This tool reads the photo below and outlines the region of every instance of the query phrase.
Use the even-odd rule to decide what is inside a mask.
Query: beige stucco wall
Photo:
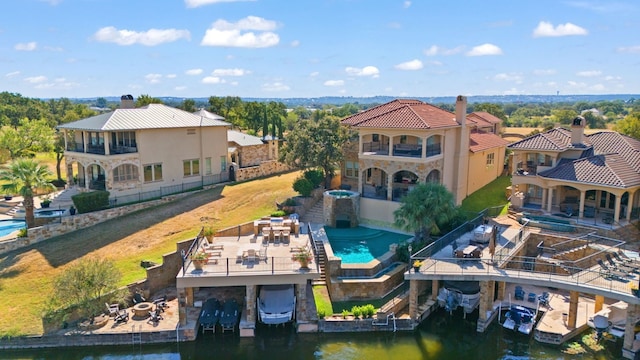
[[[394,223],[393,212],[400,206],[400,202],[395,202],[375,199],[367,198],[360,198],[360,217],[363,222],[371,224],[382,224],[386,225]]]
[[[469,159],[467,183],[467,192],[465,196],[469,195],[496,179],[502,173],[505,154],[505,147],[500,147],[474,153],[470,153]],[[486,165],[487,154],[494,153],[494,161],[493,165]]]

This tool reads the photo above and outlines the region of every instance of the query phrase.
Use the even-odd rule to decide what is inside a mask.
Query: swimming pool
[[[34,217],[37,218],[52,218],[61,217],[67,211],[63,209],[40,210],[40,209],[34,211]],[[14,218],[18,218],[21,219],[25,218],[25,211],[24,209],[20,209],[15,212],[14,217]]]
[[[26,224],[26,222],[22,220],[0,220],[0,237],[6,236],[20,229],[25,228]]]
[[[344,228],[336,228],[325,226],[324,229],[334,254],[336,257],[340,257],[345,264],[366,263],[385,254],[388,251],[391,244],[396,244],[405,241],[412,236],[383,230],[362,227]]]

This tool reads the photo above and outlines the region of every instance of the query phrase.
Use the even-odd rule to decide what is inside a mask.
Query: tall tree
[[[399,208],[394,211],[394,221],[395,225],[407,231],[415,233],[416,239],[420,241],[428,238],[433,231],[439,231],[440,227],[445,225],[456,217],[458,211],[455,203],[453,194],[447,190],[445,186],[437,183],[421,183],[416,186],[400,200],[401,204]]]
[[[0,180],[6,182],[2,185],[2,189],[7,193],[17,194],[23,197],[23,205],[25,209],[25,218],[28,229],[34,226],[34,196],[39,189],[51,189],[54,187],[48,182],[48,178],[52,176],[51,170],[32,159],[17,159],[11,163],[8,167],[0,171]]]
[[[280,151],[280,161],[298,169],[318,168],[322,168],[325,175],[325,187],[329,187],[333,176],[340,162],[344,159],[343,152],[343,148],[346,143],[354,139],[354,133],[348,128],[341,125],[340,121],[336,118],[326,117],[317,122],[309,121],[303,121],[295,125],[293,130],[288,133],[286,141]]]
[[[54,130],[49,125],[46,120],[38,120],[30,121],[27,119],[22,119],[16,129],[7,127],[0,131],[0,147],[7,149],[11,159],[32,155],[36,152],[45,151],[49,151],[53,149],[54,137]]]
[[[624,119],[618,121],[615,126],[616,131],[634,138],[640,140],[640,112],[633,112],[625,117]]]
[[[163,104],[163,101],[157,98],[152,97],[147,94],[142,94],[136,99],[135,106],[137,108],[142,107],[151,104]]]
[[[193,113],[197,111],[195,101],[192,99],[185,99],[181,104],[176,107],[185,111]]]

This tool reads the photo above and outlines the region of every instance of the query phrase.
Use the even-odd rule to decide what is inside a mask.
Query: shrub
[[[318,169],[309,169],[311,170],[306,170],[303,174],[304,178],[308,180],[313,184],[313,188],[317,188],[319,185],[323,183],[324,179],[324,174],[322,170]]]
[[[17,236],[20,237],[26,237],[28,236],[28,232],[27,228],[21,228],[23,229],[19,229],[18,234]]]
[[[109,191],[92,191],[90,192],[86,192],[71,196],[72,197],[73,202],[79,213],[86,213],[103,209],[108,208],[109,204]]]
[[[324,319],[326,315],[326,310],[321,308],[322,309],[318,309],[318,318],[320,319]]]
[[[293,186],[293,190],[297,192],[302,196],[305,197],[309,197],[314,188],[314,186],[312,182],[305,178],[299,178],[294,181]]]
[[[286,215],[286,212],[283,210],[278,210],[273,212],[269,215],[272,217],[282,217]]]
[[[362,308],[359,306],[353,306],[351,310],[351,311],[356,318],[360,318],[361,315],[363,315]]]
[[[345,318],[349,315],[349,311],[345,309],[344,310],[343,308],[342,313],[343,318],[347,319]]]
[[[371,304],[366,304],[368,305],[364,305],[362,311],[364,316],[368,317],[368,318],[372,317],[375,313],[376,311],[375,307]]]
[[[288,198],[281,204],[284,206],[296,206],[297,204],[297,203],[294,198]]]

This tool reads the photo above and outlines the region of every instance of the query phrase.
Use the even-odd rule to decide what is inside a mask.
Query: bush
[[[61,179],[57,179],[55,180],[50,181],[51,184],[57,188],[64,188],[67,182]]]
[[[306,170],[303,174],[304,178],[308,180],[313,184],[313,188],[317,188],[319,185],[323,183],[324,179],[324,174],[322,170],[318,169],[314,169],[310,170]]]
[[[72,200],[79,213],[86,213],[103,209],[108,208],[109,204],[109,191],[94,191],[82,193],[72,196]]]
[[[288,198],[280,205],[287,206],[297,206],[297,203],[294,198]]]
[[[269,215],[272,217],[282,217],[286,215],[286,212],[283,210],[278,210],[273,212]]]
[[[318,309],[318,318],[320,319],[324,319],[326,315],[326,310],[321,308],[322,309]]]
[[[18,234],[17,236],[20,237],[26,237],[28,236],[28,232],[27,228],[21,228],[23,229],[19,229]]]
[[[351,311],[356,318],[360,318],[361,315],[363,315],[362,310],[363,309],[359,306],[353,306],[351,310]]]
[[[363,315],[369,318],[373,316],[376,312],[376,311],[375,307],[371,304],[367,304],[362,307],[362,311]]]
[[[349,311],[345,309],[344,310],[343,308],[342,313],[343,318],[345,318],[349,315]]]
[[[315,187],[311,181],[305,178],[299,178],[294,181],[293,186],[293,190],[297,192],[302,196],[304,197],[308,197],[312,194],[311,193]]]

